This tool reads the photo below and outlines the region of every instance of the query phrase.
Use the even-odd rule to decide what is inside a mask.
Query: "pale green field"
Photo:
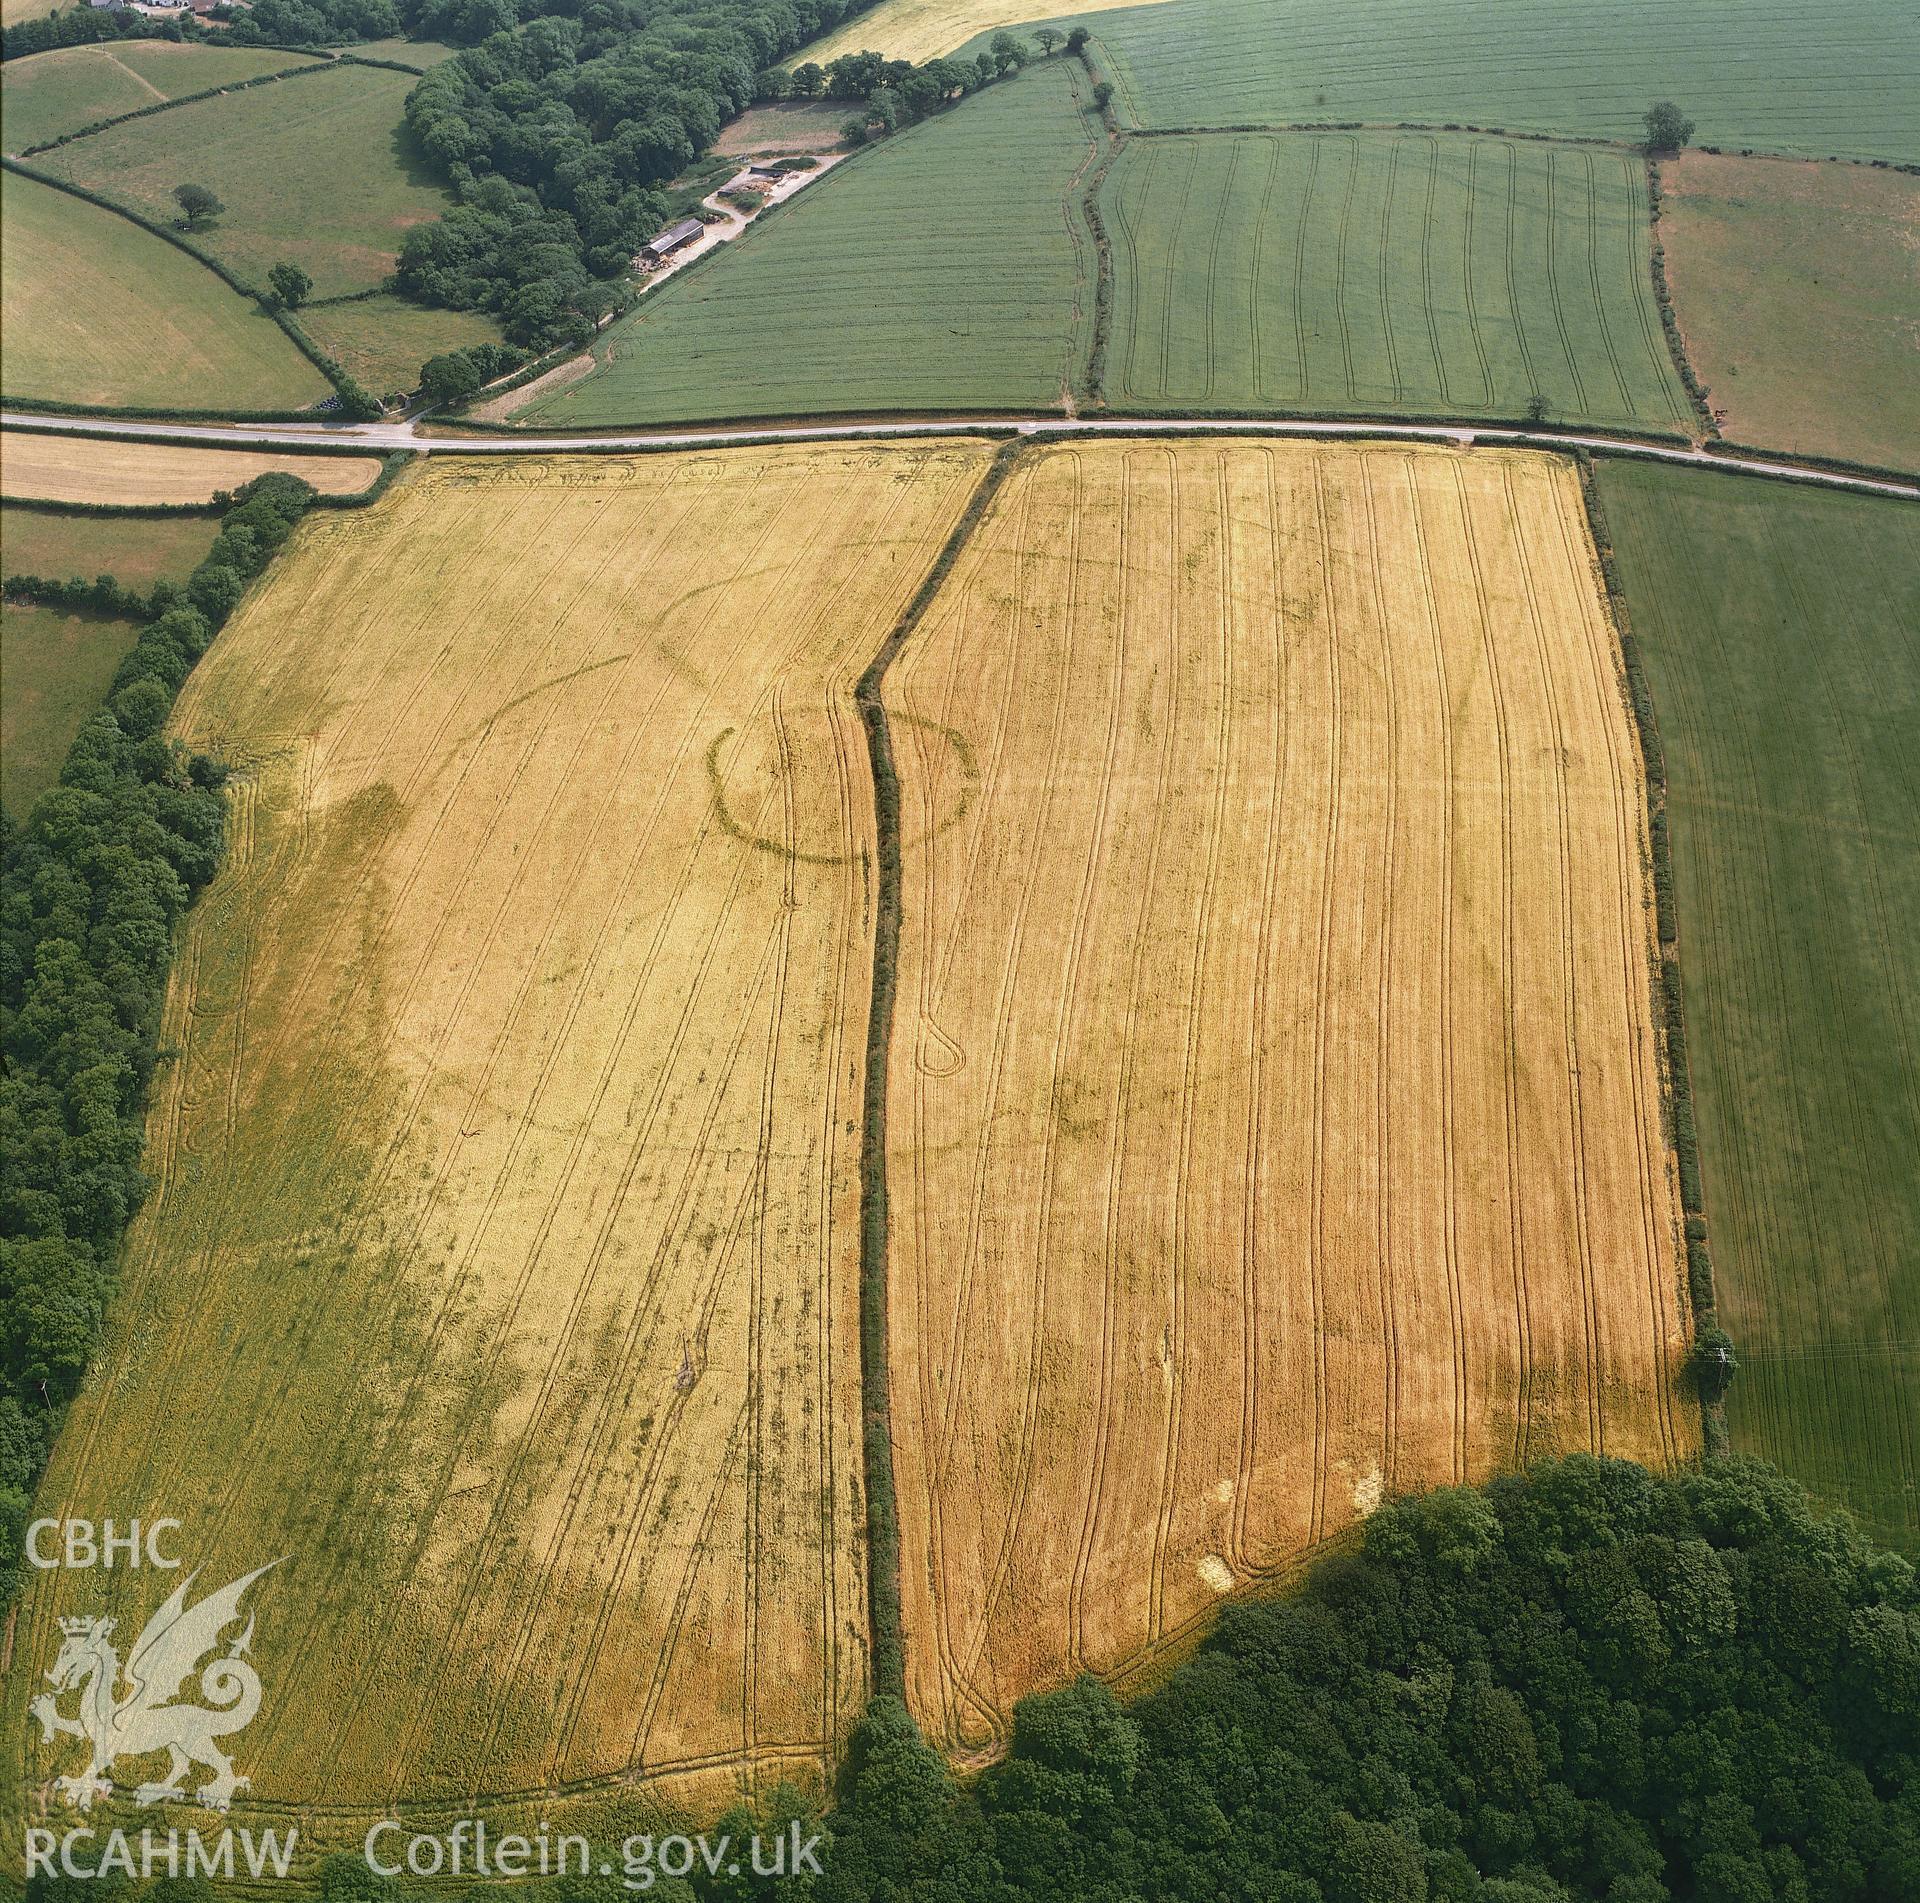
[[[4,219],[4,352],[0,354],[0,386],[8,398],[183,410],[301,409],[330,393],[329,384],[271,319],[239,297],[205,266],[125,219],[36,181],[8,174],[0,198]]]
[[[31,574],[54,579],[111,575],[127,587],[148,591],[160,579],[184,581],[205,556],[219,531],[216,515],[151,517],[103,515],[24,507],[12,501],[0,507],[0,574]]]
[[[138,634],[130,621],[70,613],[57,608],[0,602],[0,674],[6,686],[0,697],[0,803],[14,818],[22,817],[37,796],[54,782],[75,735],[104,699],[116,669]]]
[[[128,41],[58,49],[0,66],[0,110],[4,115],[6,151],[16,154],[94,123],[212,87],[225,86],[312,62],[309,57],[277,50],[189,45],[160,40]]]
[[[391,270],[406,229],[438,218],[451,202],[449,191],[406,149],[401,105],[415,81],[406,73],[344,64],[122,124],[44,155],[44,169],[162,221],[178,217],[171,192],[186,179],[212,187],[228,209],[195,240],[250,281],[262,284],[272,263],[291,259],[312,274],[317,297],[372,288]]]
[[[380,396],[416,388],[421,364],[429,357],[477,343],[501,341],[500,325],[487,313],[444,310],[420,306],[394,296],[382,296],[300,310],[298,320],[320,348],[339,359],[351,377]]]

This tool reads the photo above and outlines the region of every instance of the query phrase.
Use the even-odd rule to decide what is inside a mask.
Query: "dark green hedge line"
[[[1656,912],[1657,952],[1655,1006],[1664,1057],[1665,1117],[1674,1149],[1684,1221],[1684,1242],[1693,1343],[1689,1363],[1701,1406],[1703,1443],[1709,1455],[1723,1455],[1730,1451],[1722,1401],[1735,1367],[1732,1345],[1718,1323],[1690,1069],[1672,865],[1664,756],[1652,697],[1621,585],[1612,541],[1590,454],[1582,450],[1576,457],[1585,507],[1642,751],[1649,819],[1649,851]]]
[[[130,442],[216,450],[227,448],[248,452],[360,458],[381,454],[379,445],[347,438],[306,437],[297,441],[263,442],[242,438],[230,443],[179,430],[162,428],[142,432],[136,437],[123,437],[57,421],[33,422],[11,426],[15,433],[104,442]],[[124,505],[5,497],[5,505],[98,513],[204,513],[219,506],[211,503]],[[229,421],[298,422],[312,424],[316,419],[309,413],[246,417],[225,411],[203,413],[210,418]],[[192,419],[184,412],[75,411],[74,414],[151,416],[157,422],[185,424]],[[27,407],[8,397],[8,409]]]
[[[363,67],[399,72],[415,78],[423,77],[430,68],[414,66],[398,60],[370,57],[346,51],[336,54],[331,63],[348,67]]]
[[[1665,255],[1659,232],[1663,196],[1658,161],[1650,155],[1646,159],[1650,237],[1651,280],[1663,330],[1674,365],[1692,405],[1704,435],[1709,441],[1719,435],[1718,422],[1709,402],[1709,390],[1696,373],[1688,357],[1672,301],[1665,266]]]
[[[145,620],[159,611],[150,598],[122,585],[113,575],[103,573],[91,581],[79,576],[63,578],[45,577],[25,572],[13,572],[0,577],[0,590],[8,600],[31,603],[108,616]]]
[[[1875,480],[1920,483],[1920,469],[1863,463],[1843,458],[1780,450],[1742,443],[1722,437],[1705,445],[1710,454],[1737,455],[1775,458],[1794,465]]]
[[[107,704],[81,728],[54,787],[37,799],[22,825],[0,819],[0,1145],[9,1163],[0,1191],[0,1593],[10,1598],[18,1583],[24,1522],[54,1436],[96,1350],[115,1283],[122,1235],[149,1187],[140,1167],[146,1095],[159,1060],[157,1033],[177,925],[218,867],[223,832],[222,769],[164,737],[164,724],[184,678],[314,497],[308,484],[272,473],[241,490],[208,554],[167,609],[146,625],[113,679]]]
[[[231,92],[245,90],[324,68],[333,62],[323,61],[220,86],[205,88],[96,121],[52,139],[24,148],[21,156],[28,157],[43,153],[118,125]]]
[[[1652,813],[1650,821],[1650,840],[1652,852],[1658,938],[1663,946],[1672,946],[1677,940],[1677,923],[1674,906],[1667,817],[1663,807]]]
[[[367,301],[385,296],[398,296],[388,283],[381,283],[363,290],[320,297],[308,297],[298,308],[308,311]]]
[[[317,418],[314,410],[250,411],[234,409],[192,410],[119,405],[94,405],[44,399],[7,396],[4,403],[8,411],[31,415],[90,417],[126,420],[189,423],[205,421],[244,424],[313,423]],[[125,440],[100,436],[98,432],[50,428],[44,432],[89,437],[99,440]],[[144,441],[169,440],[161,437],[142,437]],[[192,446],[217,448],[202,441]]]
[[[1082,392],[1089,403],[1103,403],[1106,359],[1110,342],[1115,285],[1111,243],[1099,200],[1104,181],[1123,144],[1110,96],[1104,109],[1097,111],[1107,146],[1088,177],[1081,205],[1094,244],[1096,268],[1093,332]],[[1079,58],[1092,84],[1101,83],[1086,44],[1079,49]]]
[[[87,502],[62,502],[39,498],[19,498],[8,496],[1,505],[8,511],[22,510],[57,515],[159,519],[186,516],[200,516],[223,513],[224,506],[221,502],[165,504],[118,504]],[[91,436],[89,432],[48,430],[31,433],[80,437]]]
[[[872,1686],[877,1694],[905,1697],[905,1660],[900,1581],[900,1539],[890,1423],[887,1285],[889,1218],[887,1171],[888,1062],[892,1039],[903,888],[900,791],[881,688],[888,668],[924,615],[1009,472],[1020,446],[1012,442],[998,451],[906,609],[855,686],[855,698],[866,735],[876,803],[876,913],[860,1158],[860,1316]]]
[[[1293,122],[1251,122],[1185,127],[1130,127],[1130,135],[1146,138],[1167,137],[1203,137],[1217,134],[1342,132],[1355,130],[1428,133],[1465,133],[1550,144],[1635,149],[1631,142],[1583,135],[1511,130],[1500,126],[1486,126],[1463,122],[1349,121],[1301,121]]]

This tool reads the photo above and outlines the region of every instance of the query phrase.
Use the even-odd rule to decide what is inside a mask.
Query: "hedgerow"
[[[56,786],[38,798],[21,825],[0,814],[0,1151],[8,1163],[0,1189],[0,1592],[10,1597],[18,1582],[22,1529],[44,1461],[94,1353],[115,1283],[120,1242],[148,1187],[140,1166],[145,1099],[158,1062],[157,1033],[176,927],[218,865],[224,820],[221,767],[164,736],[163,727],[182,682],[248,587],[316,498],[309,484],[274,472],[237,491],[209,554],[142,630],[113,680],[107,702],[76,737]]]

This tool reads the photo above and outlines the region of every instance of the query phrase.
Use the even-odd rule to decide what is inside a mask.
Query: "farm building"
[[[704,232],[705,226],[699,218],[689,217],[661,231],[641,247],[638,262],[649,267],[657,266],[695,240]]]

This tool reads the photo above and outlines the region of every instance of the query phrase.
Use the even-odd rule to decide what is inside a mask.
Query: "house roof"
[[[703,232],[705,227],[699,218],[689,217],[663,230],[647,241],[647,248],[655,250],[676,248]]]

